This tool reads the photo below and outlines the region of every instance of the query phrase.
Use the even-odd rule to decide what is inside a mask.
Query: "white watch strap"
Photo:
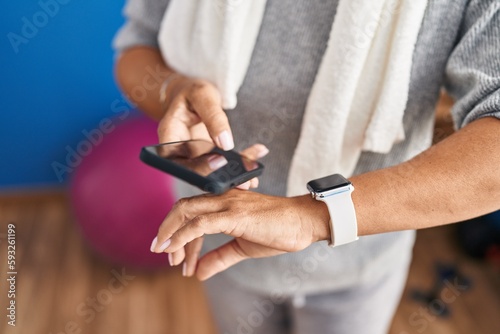
[[[331,240],[330,245],[333,247],[352,242],[358,240],[356,215],[354,205],[351,196],[354,187],[351,185],[338,192],[330,194],[324,197],[317,197],[317,199],[326,203],[330,214]]]

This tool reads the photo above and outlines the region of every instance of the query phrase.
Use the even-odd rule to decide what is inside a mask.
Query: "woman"
[[[384,154],[364,151],[357,158],[350,180],[356,189],[352,194],[359,240],[331,249],[325,240],[335,243],[335,210],[309,196],[305,187],[301,196],[285,197],[298,144],[304,135],[305,111],[329,46],[336,48],[329,40],[340,1],[267,1],[246,73],[237,93],[238,104],[226,114],[223,108],[224,92],[214,81],[173,70],[167,55],[172,49],[160,49],[162,21],[171,8],[168,0],[129,0],[125,10],[127,21],[118,34],[114,44],[119,53],[116,66],[117,79],[122,89],[146,113],[159,121],[159,142],[207,137],[222,148],[242,150],[257,142],[264,144],[251,146],[244,154],[262,161],[267,168],[256,191],[232,190],[222,196],[201,196],[181,200],[164,221],[151,247],[154,252],[168,252],[173,265],[183,264],[183,275],[207,279],[207,289],[221,333],[383,333],[387,331],[405,283],[414,239],[414,230],[460,221],[499,209],[500,199],[500,89],[500,67],[498,37],[500,33],[500,5],[494,0],[428,1],[411,54],[411,68],[403,119],[404,139]],[[458,132],[431,148],[434,108],[443,85],[457,101],[452,112]],[[198,260],[203,234],[208,253]],[[319,161],[306,161],[312,175]],[[327,157],[330,153],[317,145],[317,153]],[[150,79],[158,77],[165,81],[161,86]],[[257,186],[255,180],[243,187]]]

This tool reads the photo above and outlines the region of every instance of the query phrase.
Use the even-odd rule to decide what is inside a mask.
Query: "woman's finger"
[[[203,243],[203,237],[195,239],[184,247],[186,254],[183,266],[182,272],[183,276],[190,277],[194,275],[197,266],[199,255],[201,251]]]
[[[259,181],[257,177],[237,186],[236,188],[239,189],[243,190],[247,190],[251,188],[257,188],[259,184]]]
[[[196,275],[199,280],[205,280],[220,272],[221,272],[238,263],[248,258],[248,257],[235,239],[216,249],[211,251],[203,256],[198,263],[198,267],[196,271]]]
[[[173,234],[170,239],[170,243],[166,251],[169,252],[175,252],[197,238],[201,237],[206,234],[224,233],[235,237],[243,235],[244,229],[243,231],[244,225],[241,220],[236,221],[234,215],[230,215],[225,212],[217,212],[215,213],[205,214],[197,216],[190,221]]]
[[[191,139],[190,127],[200,122],[199,116],[189,110],[184,98],[180,97],[172,102],[158,126],[158,133],[159,143],[162,143],[178,141],[187,140]]]
[[[261,245],[256,243],[250,242],[240,238],[236,238],[216,249],[205,254],[198,262],[196,273],[197,278],[201,280],[205,280],[220,272],[225,270],[234,265],[248,258],[260,258],[284,254],[284,251]]]
[[[247,181],[237,186],[236,188],[243,190],[247,190],[251,188],[251,181]]]
[[[265,156],[269,153],[269,150],[265,145],[261,144],[255,144],[251,146],[240,152],[240,154],[247,158],[251,160],[257,160],[264,157]]]
[[[215,212],[224,211],[225,201],[220,199],[220,196],[206,195],[202,195],[190,198],[182,198],[175,204],[160,226],[157,237],[153,241],[151,247],[151,252],[162,253],[169,247],[171,241],[170,239],[173,234],[188,222],[199,215]]]
[[[193,109],[205,125],[211,137],[218,147],[224,150],[230,150],[234,148],[234,142],[233,137],[227,116],[222,107],[222,102],[220,94],[216,87],[210,84],[200,82],[193,85],[188,95],[188,100]]]
[[[176,266],[180,264],[184,261],[186,253],[184,248],[181,248],[175,252],[169,253],[168,254],[169,264],[172,266]]]
[[[250,188],[257,188],[259,185],[259,180],[258,178],[254,178],[250,180]]]

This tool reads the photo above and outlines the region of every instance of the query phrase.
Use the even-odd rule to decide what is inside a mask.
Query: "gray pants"
[[[270,297],[251,291],[243,289],[222,273],[207,281],[205,286],[216,322],[221,334],[326,334],[330,333],[341,334],[380,334],[387,333],[393,316],[400,300],[407,276],[408,268],[405,266],[397,268],[378,280],[344,290],[327,292],[320,294],[294,297],[285,299],[282,303],[272,303]]]

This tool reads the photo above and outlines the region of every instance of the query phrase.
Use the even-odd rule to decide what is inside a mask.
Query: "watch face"
[[[340,174],[335,174],[328,176],[322,178],[310,181],[307,185],[309,190],[318,193],[324,192],[330,190],[347,186],[352,183]]]

